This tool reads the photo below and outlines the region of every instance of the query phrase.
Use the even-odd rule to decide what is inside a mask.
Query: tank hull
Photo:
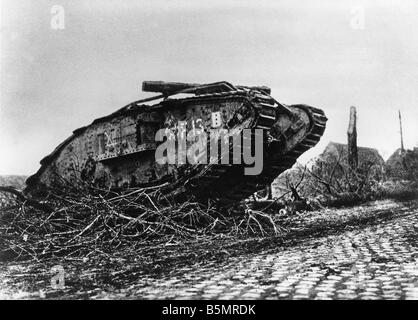
[[[279,174],[291,167],[302,153],[316,145],[325,130],[326,118],[322,110],[304,105],[283,105],[270,96],[265,90],[258,87],[237,87],[223,84],[197,87],[200,91],[189,92],[195,87],[186,87],[188,96],[164,96],[159,102],[152,105],[145,104],[141,101],[132,103],[110,115],[96,120],[88,126],[78,129],[49,155],[41,161],[41,167],[36,174],[28,178],[26,192],[33,194],[43,194],[54,188],[73,187],[91,185],[104,189],[119,189],[145,187],[159,188],[163,193],[183,197],[192,197],[205,200],[210,199],[221,202],[234,202],[244,199],[273,181]],[[206,161],[189,162],[190,148],[196,144],[196,137],[203,133],[207,134],[205,140],[208,144],[212,141],[209,133],[217,137],[224,131],[240,137],[240,152],[232,154],[234,140],[229,137],[228,144],[230,161],[222,161],[222,149],[216,158],[211,157],[211,152],[207,151]],[[156,154],[158,148],[169,139],[169,135],[157,142],[158,134],[164,132],[179,139],[192,131],[194,139],[185,140],[183,148],[178,139],[175,143],[174,161],[157,161]],[[246,151],[254,153],[255,149],[254,144],[262,142],[262,171],[255,175],[245,174],[247,166],[242,160]],[[245,130],[250,131],[250,142],[245,145]],[[232,160],[238,154],[241,162]],[[262,134],[261,141],[256,136]]]

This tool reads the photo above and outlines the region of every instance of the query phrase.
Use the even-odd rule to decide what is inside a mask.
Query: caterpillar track
[[[258,176],[247,176],[242,174],[242,168],[234,167],[229,164],[224,165],[216,164],[211,165],[207,171],[203,175],[198,178],[197,189],[196,193],[205,195],[215,199],[224,205],[231,205],[241,200],[249,197],[256,192],[265,188],[265,186],[271,184],[275,178],[295,164],[297,160],[303,153],[316,145],[319,141],[325,130],[327,118],[321,109],[316,108],[305,105],[296,105],[292,108],[299,108],[308,114],[311,121],[309,130],[304,138],[300,141],[291,149],[282,149],[283,145],[280,140],[275,140],[271,143],[264,146],[268,148],[268,157],[264,163],[264,168],[262,173]],[[274,99],[268,97],[257,95],[255,100],[258,105],[259,118],[255,125],[256,129],[271,130],[276,120],[272,116],[272,112],[279,108]],[[204,193],[204,189],[212,191]]]
[[[203,85],[197,84],[171,83],[147,81],[143,83],[143,91],[159,92],[160,95],[134,102],[105,117],[97,119],[90,125],[76,130],[48,156],[41,161],[41,167],[36,174],[28,178],[26,192],[36,195],[46,194],[53,188],[75,187],[87,184],[91,184],[101,188],[125,188],[152,187],[159,188],[163,194],[170,195],[182,199],[191,197],[204,201],[210,199],[224,205],[233,204],[250,196],[257,191],[262,189],[284,171],[292,167],[300,155],[317,144],[324,132],[327,119],[322,110],[305,105],[284,105],[275,100],[270,94],[270,89],[264,86],[260,87],[234,86],[227,82],[220,82]],[[247,152],[254,154],[255,135],[262,139],[263,148],[261,173],[254,175],[245,175],[246,164],[220,161],[193,164],[176,162],[160,164],[156,159],[156,152],[163,141],[156,141],[156,132],[162,129],[172,132],[179,138],[182,133],[182,125],[186,133],[197,129],[207,132],[225,130],[241,136],[245,129],[250,129],[252,133],[250,137],[243,135],[243,140],[250,139],[240,145],[240,159]],[[180,160],[182,149],[177,141],[175,159]],[[145,103],[158,100],[153,106]],[[228,144],[229,153],[233,146]],[[187,142],[188,149],[193,142]]]

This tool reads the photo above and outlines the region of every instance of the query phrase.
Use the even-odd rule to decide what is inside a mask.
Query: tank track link
[[[323,111],[316,108],[304,105],[295,106],[302,109],[309,115],[311,126],[307,134],[303,140],[286,153],[280,152],[270,152],[269,154],[274,155],[268,157],[264,164],[263,172],[258,176],[247,176],[242,174],[243,166],[232,165],[228,164],[215,164],[209,165],[207,170],[201,175],[191,180],[197,194],[210,194],[211,198],[215,198],[220,205],[225,206],[230,206],[249,197],[256,192],[264,188],[267,184],[271,184],[275,178],[285,171],[293,166],[300,155],[317,144],[324,132],[327,119]],[[256,93],[251,101],[258,113],[258,118],[253,128],[266,130],[270,130],[274,124],[276,120],[275,116],[276,112],[288,111],[284,107],[276,102],[272,97]],[[264,147],[281,150],[282,146],[281,141],[275,141]]]

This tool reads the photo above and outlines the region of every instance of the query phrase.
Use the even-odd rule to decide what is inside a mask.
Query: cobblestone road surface
[[[417,249],[418,219],[418,211],[392,202],[383,202],[378,204],[384,210],[396,212],[395,216],[376,224],[352,227],[348,226],[335,234],[311,237],[288,247],[269,248],[256,254],[248,254],[232,257],[223,262],[215,262],[204,265],[195,265],[183,267],[179,270],[174,270],[165,275],[154,277],[148,276],[142,277],[129,287],[112,293],[101,291],[90,298],[119,298],[160,299],[418,299],[418,253]],[[344,216],[345,210],[335,210],[336,215]]]
[[[397,214],[395,218],[386,220],[379,224],[351,230],[347,229],[336,235],[313,238],[291,247],[274,249],[263,253],[232,258],[223,264],[216,263],[211,265],[186,268],[162,278],[143,278],[135,286],[135,297],[146,299],[418,299],[418,256],[417,245],[418,223],[418,212],[405,207],[394,207],[390,204],[380,204],[384,210],[396,210]]]

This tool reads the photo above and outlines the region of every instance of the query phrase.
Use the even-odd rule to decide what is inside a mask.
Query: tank
[[[225,204],[234,203],[247,198],[256,192],[263,189],[284,171],[292,167],[300,155],[317,144],[324,132],[327,119],[323,110],[302,104],[286,105],[272,98],[270,88],[263,86],[251,86],[233,85],[225,81],[207,84],[144,81],[141,88],[146,92],[155,92],[159,95],[131,103],[111,114],[94,120],[90,125],[77,129],[49,155],[41,160],[38,172],[27,179],[26,193],[36,196],[44,195],[54,188],[76,188],[88,185],[102,190],[140,188],[158,189],[162,194],[182,199],[188,198]],[[261,163],[262,170],[248,174],[249,164],[241,160],[245,157],[255,156]],[[174,138],[179,138],[165,150],[166,157],[162,159],[157,157],[158,150]],[[193,147],[199,139],[207,144],[197,152]],[[205,154],[200,151],[209,145],[217,145]],[[193,161],[188,161],[191,153]],[[203,156],[196,160],[196,155]],[[186,140],[179,139],[186,136]]]

